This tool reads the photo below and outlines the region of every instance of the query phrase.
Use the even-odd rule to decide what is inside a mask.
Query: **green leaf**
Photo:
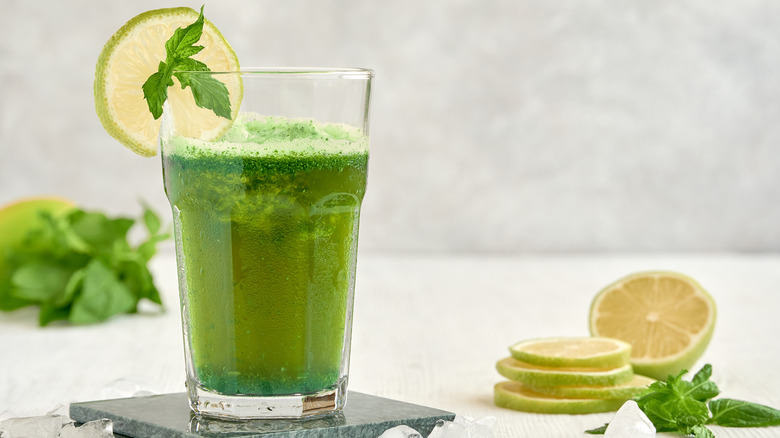
[[[178,60],[174,66],[175,71],[183,72],[196,71],[209,72],[210,70],[205,63],[195,59],[189,58]],[[184,86],[181,87],[184,89]]]
[[[585,433],[590,434],[603,434],[607,431],[606,430],[609,425],[609,423],[605,423],[604,425],[593,429],[587,430],[586,429]]]
[[[695,438],[715,438],[714,433],[704,426],[700,425],[692,427],[691,432]]]
[[[197,20],[184,28],[179,28],[174,31],[174,35],[165,43],[166,55],[166,60],[158,65],[158,71],[151,75],[143,84],[142,89],[149,109],[156,120],[162,115],[164,103],[167,99],[167,88],[174,84],[171,76],[176,76],[180,83],[182,88],[190,87],[195,101],[199,107],[212,110],[216,115],[227,118],[231,118],[229,95],[227,88],[222,82],[210,76],[204,75],[194,76],[184,72],[201,71],[211,71],[203,62],[190,58],[204,49],[204,47],[195,45],[201,38],[205,19],[202,6]]]
[[[78,324],[85,324],[103,321],[116,314],[133,310],[136,306],[137,300],[133,293],[126,287],[104,263],[94,258],[86,267],[82,291],[74,301],[69,318],[71,322]]]
[[[94,212],[81,212],[80,214],[72,216],[71,221],[72,230],[85,242],[89,245],[91,254],[108,254],[115,251],[116,242],[126,243],[126,235],[134,223],[134,220],[127,218],[119,218],[109,219],[105,214]]]
[[[686,395],[696,400],[704,402],[718,395],[720,391],[717,385],[709,379],[712,373],[712,368],[710,364],[706,364],[699,372],[697,372],[691,382],[681,382],[681,391]]]
[[[150,234],[153,235],[157,234],[160,230],[161,224],[159,217],[155,214],[156,213],[147,206],[144,210],[143,216],[145,225]]]
[[[170,238],[170,234],[159,234],[152,236],[150,236],[148,240],[139,245],[136,251],[141,258],[146,262],[147,262],[153,257],[156,252],[156,245]]]
[[[80,291],[83,287],[84,280],[86,276],[86,272],[85,267],[74,272],[69,279],[62,295],[54,298],[53,303],[55,306],[62,307],[69,305]]]
[[[196,105],[202,108],[211,110],[217,115],[229,119],[231,118],[231,107],[229,97],[229,92],[225,84],[212,76],[207,74],[203,74],[183,72],[177,72],[173,74],[179,81],[184,89],[187,85],[191,88]]]
[[[174,35],[166,42],[165,46],[167,54],[167,61],[171,62],[177,59],[187,58],[200,52],[203,48],[202,46],[193,46],[201,38],[204,22],[204,18],[203,11],[204,7],[202,5],[199,16],[196,21],[184,28],[179,28],[174,31]]]
[[[674,431],[678,430],[678,427],[675,414],[670,410],[671,406],[665,398],[657,398],[649,401],[641,409],[655,426],[657,431],[661,432],[668,431]]]
[[[696,425],[706,424],[709,419],[709,411],[707,405],[703,402],[687,397],[678,397],[670,400],[668,408],[669,412],[673,413],[676,424],[681,429],[685,427],[689,428]]]
[[[11,295],[15,298],[37,302],[46,302],[63,293],[70,277],[73,271],[51,262],[41,261],[29,263],[19,267],[13,274],[11,278]]]
[[[780,411],[776,409],[763,405],[754,403],[726,398],[711,401],[708,406],[712,412],[711,424],[728,427],[759,427],[780,425]]]
[[[69,316],[70,310],[69,306],[61,307],[56,306],[52,303],[45,303],[40,306],[39,317],[39,325],[43,327],[56,320],[67,320]]]
[[[168,92],[167,91],[169,86],[174,85],[171,77],[172,69],[169,65],[161,61],[158,66],[158,71],[154,73],[146,80],[142,86],[143,93],[149,110],[156,120],[162,115],[164,103],[167,99]]]
[[[26,306],[35,304],[35,301],[28,300],[19,298],[12,295],[12,285],[10,279],[0,282],[0,310],[5,311],[12,311]]]

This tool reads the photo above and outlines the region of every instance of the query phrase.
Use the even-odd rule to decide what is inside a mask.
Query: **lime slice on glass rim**
[[[165,44],[177,28],[187,26],[195,21],[199,15],[195,10],[184,7],[152,10],[142,13],[127,22],[106,43],[97,61],[94,86],[96,111],[102,124],[108,133],[134,152],[143,156],[154,156],[157,152],[157,141],[161,121],[154,119],[148,108],[142,88],[143,83],[158,69],[158,64],[166,58]],[[225,133],[235,119],[243,94],[242,84],[237,76],[223,75],[217,78],[224,82],[229,90],[232,114],[231,120],[216,116],[213,112],[197,107],[190,89],[182,89],[175,77],[173,86],[168,88],[168,103],[177,115],[176,130],[181,135],[212,141]],[[213,71],[239,71],[239,64],[237,56],[217,28],[205,19],[202,36],[197,44],[204,46],[204,50],[192,57],[203,62]]]

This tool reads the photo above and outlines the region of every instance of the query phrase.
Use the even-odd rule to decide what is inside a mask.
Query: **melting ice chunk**
[[[653,424],[639,407],[635,401],[629,400],[621,406],[608,426],[604,434],[604,438],[652,438],[656,436],[656,430]]]
[[[414,429],[406,425],[401,425],[388,429],[377,438],[422,438],[422,435]]]
[[[67,417],[59,415],[47,415],[46,416],[15,418],[10,418],[0,422],[0,438],[113,438],[113,422],[107,418],[88,422],[78,427]]]
[[[114,437],[113,432],[113,424],[111,420],[107,419],[100,419],[87,422],[77,428],[73,423],[66,424],[59,433],[59,438],[110,438]]]
[[[70,421],[65,417],[57,415],[54,416],[44,416],[32,417],[10,418],[0,422],[0,437],[5,438],[29,437],[44,438],[57,438],[61,428],[65,422]]]

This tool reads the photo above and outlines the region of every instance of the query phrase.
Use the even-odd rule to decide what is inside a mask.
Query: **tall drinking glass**
[[[173,211],[189,399],[192,410],[203,415],[230,418],[300,418],[338,412],[346,402],[359,216],[367,179],[369,98],[372,71],[361,69],[278,69],[235,72],[192,72],[194,80],[220,80],[231,91],[232,121],[191,105],[167,106],[163,118],[160,141],[165,189]]]

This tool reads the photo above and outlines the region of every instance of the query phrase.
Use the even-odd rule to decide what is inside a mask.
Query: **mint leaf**
[[[11,295],[17,298],[37,302],[43,302],[48,301],[54,298],[64,290],[68,280],[72,274],[72,270],[52,262],[44,262],[40,261],[26,264],[18,268],[12,276],[11,281],[12,284]]]
[[[692,428],[690,433],[696,438],[716,438],[713,432],[706,428],[705,426],[697,425]]]
[[[195,45],[201,38],[205,19],[203,13],[204,6],[202,5],[199,16],[195,22],[183,28],[176,29],[172,37],[165,42],[166,60],[158,64],[158,71],[151,75],[142,86],[147,105],[154,118],[157,119],[162,115],[164,103],[167,99],[167,89],[174,84],[172,79],[173,75],[179,80],[182,89],[190,87],[197,106],[211,110],[218,116],[231,119],[231,108],[228,89],[222,82],[209,75],[193,75],[186,72],[201,71],[209,73],[210,69],[203,62],[190,58],[202,51],[204,47]]]
[[[606,430],[609,425],[609,423],[605,423],[604,425],[593,429],[587,430],[584,433],[597,435],[601,434],[605,434]]]
[[[705,402],[719,394],[719,389],[715,383],[709,380],[712,374],[712,366],[707,364],[689,381],[683,381],[682,376],[688,372],[684,370],[674,376],[669,376],[667,380],[654,382],[636,401],[640,408],[652,422],[658,432],[678,432],[685,435],[692,435],[696,438],[714,438],[714,433],[704,426],[710,424],[727,427],[760,427],[780,425],[780,410],[763,405],[732,399],[721,399]],[[594,434],[604,433],[608,424],[585,432]]]
[[[710,364],[705,364],[703,368],[698,372],[695,375],[691,382],[681,382],[684,394],[689,396],[696,400],[704,402],[718,395],[720,391],[716,384],[709,380],[712,372],[712,368]]]
[[[161,223],[159,217],[147,206],[145,206],[143,215],[144,223],[148,231],[152,235],[156,234],[160,231]]]
[[[142,221],[149,234],[148,239],[133,249],[127,240],[128,231],[136,222],[132,219],[119,217],[111,219],[102,213],[76,209],[63,216],[42,215],[40,226],[31,230],[23,237],[22,244],[4,251],[0,276],[0,310],[9,311],[30,305],[39,305],[39,324],[43,326],[55,320],[68,319],[75,323],[99,322],[117,313],[135,311],[139,300],[147,299],[158,304],[162,303],[147,264],[156,251],[156,244],[170,237],[168,233],[161,233],[160,219],[146,206]]]
[[[204,47],[200,46],[193,46],[201,38],[204,22],[204,18],[203,14],[204,4],[201,8],[199,16],[196,21],[184,28],[179,28],[174,31],[174,35],[166,42],[165,46],[168,56],[166,61],[170,63],[176,59],[187,58],[201,51]]]
[[[167,100],[167,94],[168,87],[173,85],[171,74],[172,70],[169,65],[164,62],[160,62],[158,66],[158,71],[149,77],[142,86],[144,97],[147,101],[147,105],[154,118],[157,119],[162,115],[164,102]]]
[[[780,411],[764,405],[743,401],[731,399],[718,399],[710,402],[709,407],[712,412],[711,424],[728,427],[759,427],[780,425]]]
[[[69,317],[70,321],[77,324],[83,324],[100,322],[116,314],[130,311],[134,309],[137,301],[130,289],[116,278],[115,273],[99,260],[93,260],[86,266],[85,275],[82,291],[74,301]]]
[[[191,88],[195,102],[199,107],[212,110],[217,115],[229,119],[231,118],[231,110],[229,98],[229,92],[225,84],[210,75],[198,74],[193,74],[186,72],[178,72],[173,75],[178,79],[183,89],[188,86]]]
[[[39,326],[45,326],[52,322],[56,320],[67,320],[71,309],[68,306],[64,307],[58,307],[51,303],[43,303],[40,308],[39,317]]]

